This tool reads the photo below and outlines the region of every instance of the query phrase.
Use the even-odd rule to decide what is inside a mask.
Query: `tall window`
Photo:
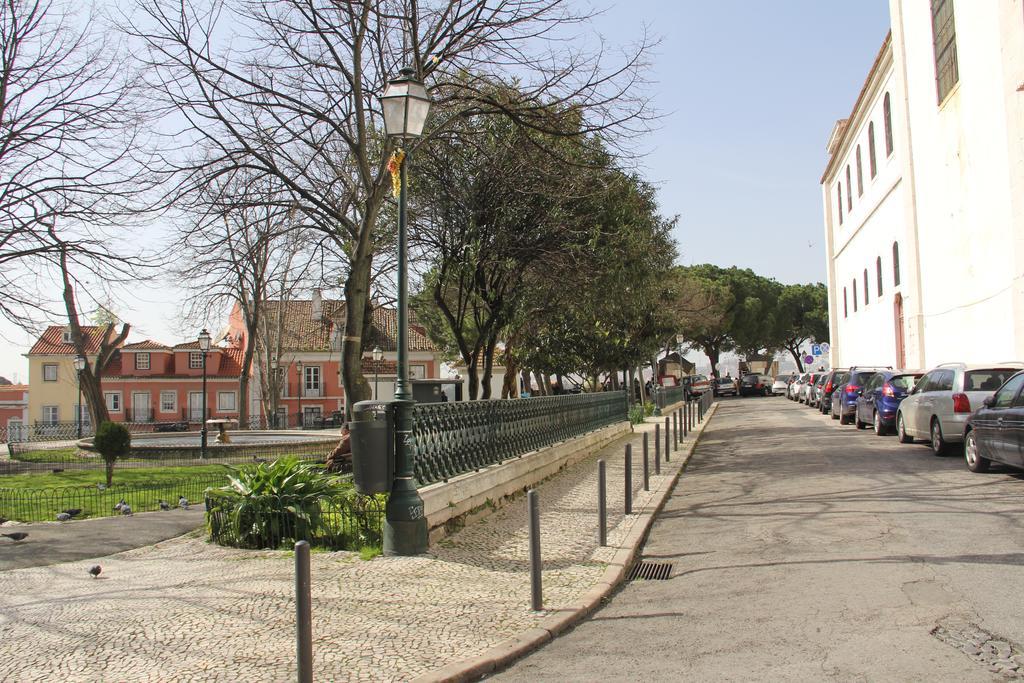
[[[898,242],[894,242],[892,247],[893,257],[894,286],[900,286],[900,272],[899,251]]]
[[[858,311],[858,297],[856,279],[854,278],[852,282],[853,311],[856,312]]]
[[[868,274],[868,270],[865,268],[863,272],[863,285],[864,303],[866,306],[869,302],[869,291]]]
[[[177,410],[177,391],[160,391],[160,409],[162,413],[175,413]]]
[[[43,380],[47,382],[56,382],[58,377],[58,366],[55,364],[43,364]]]
[[[848,211],[852,212],[852,194],[851,169],[849,165],[847,165],[846,170],[847,196],[847,207]]]
[[[135,353],[135,361],[136,369],[142,370],[146,370],[150,369],[150,353]]]
[[[882,262],[880,256],[876,260],[876,271],[877,293],[878,297],[881,297],[883,294],[882,271]]]
[[[876,153],[875,144],[874,125],[871,121],[868,128],[869,167],[870,175],[872,179],[876,176],[877,170]]]
[[[844,287],[843,292],[844,318],[848,317],[848,301],[847,288]]]
[[[232,391],[227,392],[218,392],[217,404],[219,412],[235,412],[237,409],[236,392]]]
[[[891,112],[891,101],[890,94],[887,92],[884,97],[883,104],[884,129],[885,141],[886,155],[891,156],[893,152],[893,138]]]
[[[842,185],[840,181],[837,185],[837,200],[839,221],[840,225],[843,223],[843,208],[842,189]]]
[[[931,0],[934,54],[936,70],[936,79],[938,100],[941,104],[958,80],[958,67],[953,0]]]
[[[44,406],[42,408],[42,421],[46,424],[55,424],[59,422],[59,410],[58,406]]]
[[[862,158],[860,145],[858,145],[856,149],[856,165],[857,179],[858,197],[862,196],[863,192]]]
[[[321,382],[321,368],[318,366],[305,366],[304,371],[304,395],[309,396],[320,396]]]
[[[104,396],[107,408],[109,412],[122,412],[121,403],[121,392],[105,392]]]

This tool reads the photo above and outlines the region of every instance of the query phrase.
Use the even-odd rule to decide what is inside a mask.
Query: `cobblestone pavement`
[[[241,551],[216,547],[193,535],[99,559],[104,573],[96,581],[85,573],[93,560],[14,570],[0,573],[5,590],[0,597],[0,680],[11,681],[281,681],[294,678],[293,560],[289,553]],[[314,553],[312,565],[315,672],[320,680],[405,680],[482,652],[532,627],[548,614],[530,611],[526,504],[523,496],[437,544],[427,555],[414,558],[379,558],[366,562],[351,552]],[[653,494],[642,492],[642,434],[655,428],[649,423],[540,485],[545,607],[552,611],[575,600],[599,580],[614,550],[597,546],[597,458],[607,459],[610,547],[625,535]],[[624,443],[633,447],[634,515],[624,516]],[[661,479],[672,476],[681,456],[670,466],[663,465]],[[651,444],[652,489],[656,488]]]

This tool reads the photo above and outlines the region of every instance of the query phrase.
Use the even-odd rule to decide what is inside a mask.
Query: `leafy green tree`
[[[829,340],[827,288],[823,283],[786,285],[780,295],[777,308],[777,326],[778,344],[792,355],[800,372],[804,371],[800,351],[802,346],[811,341],[823,342]]]
[[[98,427],[94,437],[94,446],[101,456],[105,464],[106,480],[106,486],[111,486],[112,482],[114,466],[118,458],[126,456],[130,451],[131,435],[127,428],[122,424],[104,420]]]

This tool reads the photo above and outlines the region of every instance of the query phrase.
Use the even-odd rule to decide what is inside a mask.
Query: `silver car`
[[[897,434],[901,443],[910,443],[916,438],[927,439],[936,455],[942,455],[951,443],[961,443],[968,417],[1011,376],[1023,368],[1024,363],[980,364],[948,363],[933,368],[917,382],[910,394],[899,406],[896,419]]]
[[[798,400],[800,391],[805,384],[810,373],[802,373],[789,385],[788,396],[791,400]]]

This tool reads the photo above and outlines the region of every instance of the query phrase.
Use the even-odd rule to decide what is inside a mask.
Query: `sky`
[[[847,117],[889,27],[888,0],[783,0],[634,0],[593,4],[602,11],[592,27],[610,46],[637,42],[645,33],[661,40],[651,53],[648,93],[660,117],[652,130],[634,143],[640,152],[639,171],[658,188],[662,214],[680,217],[675,235],[682,264],[706,263],[747,268],[785,283],[825,282],[824,230],[819,180],[826,162],[825,144],[836,120]],[[199,331],[181,325],[178,304],[183,295],[170,282],[135,287],[113,307],[133,327],[130,342],[150,338],[171,344],[193,339]],[[0,376],[27,381],[26,353],[35,337],[0,321]],[[154,225],[140,238],[155,239],[160,228]]]

